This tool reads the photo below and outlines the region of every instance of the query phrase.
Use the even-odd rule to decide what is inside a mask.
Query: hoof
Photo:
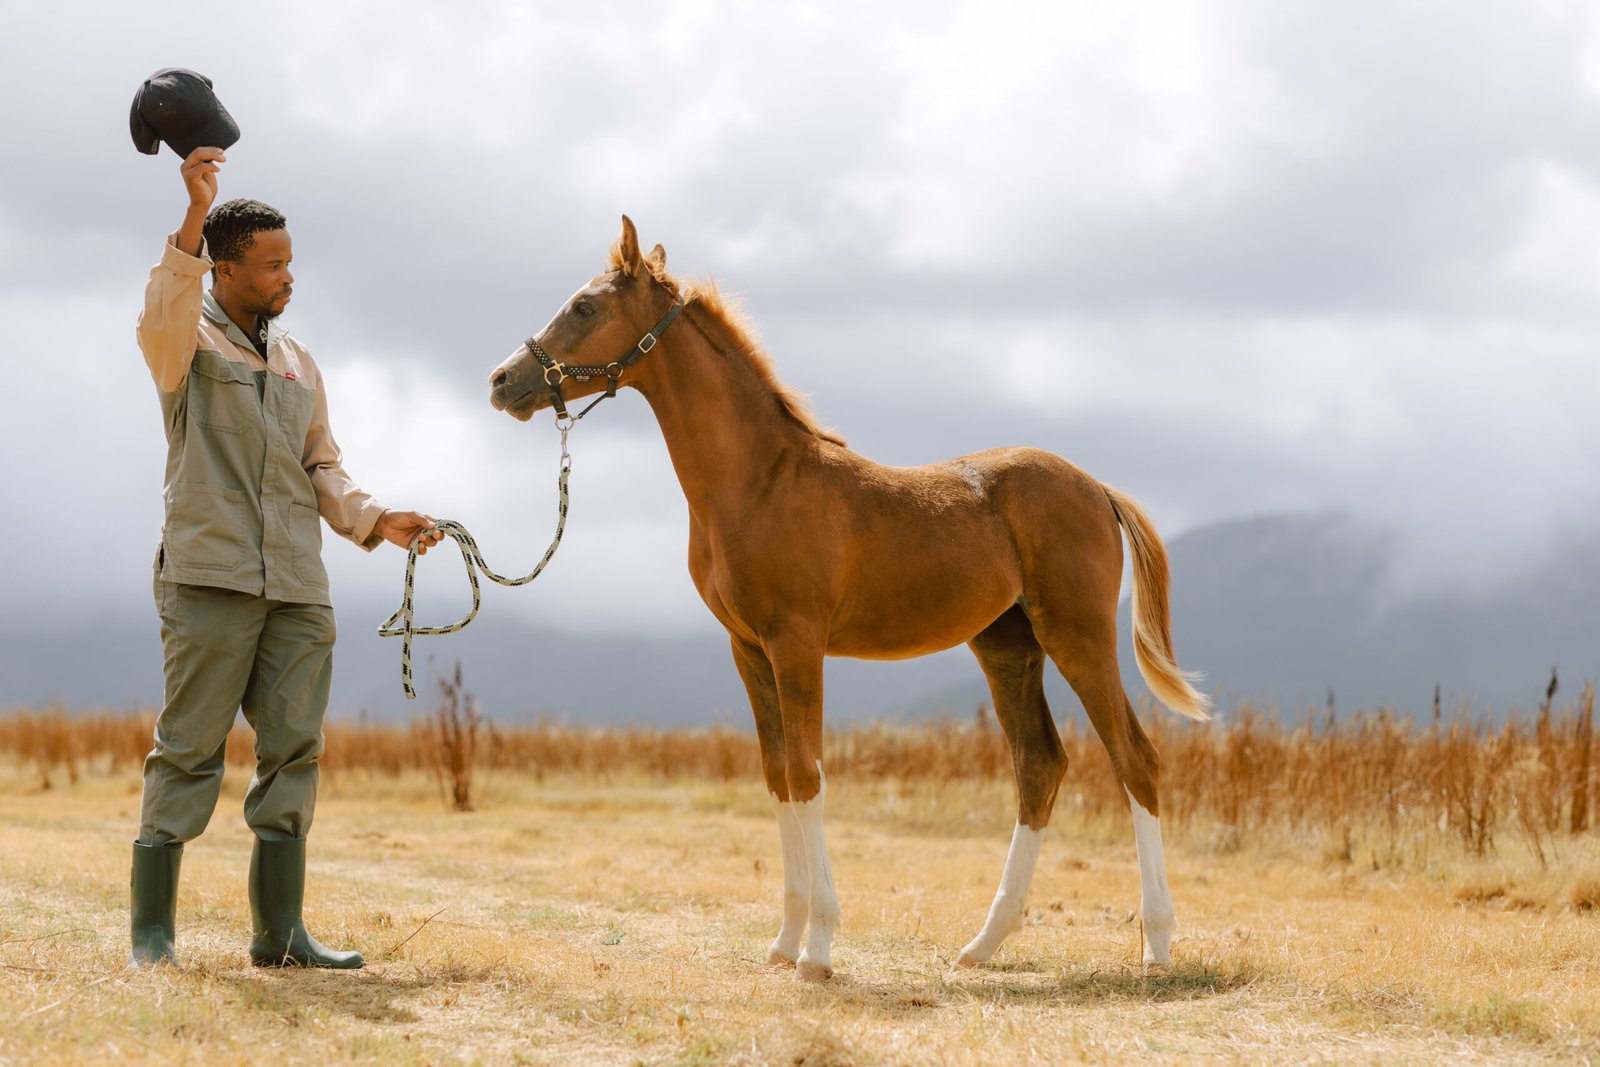
[[[963,968],[974,969],[986,967],[989,963],[988,959],[976,957],[964,951],[957,957],[956,966]]]
[[[797,962],[795,958],[791,957],[774,947],[769,952],[767,959],[769,965],[791,968],[795,967]]]
[[[832,977],[834,972],[831,966],[810,961],[802,961],[797,964],[797,973],[800,980],[810,983],[820,983],[826,981]]]
[[[1141,920],[1142,961],[1147,971],[1153,967],[1163,967],[1170,970],[1172,963],[1171,947],[1173,939],[1173,924],[1170,919],[1158,925]]]

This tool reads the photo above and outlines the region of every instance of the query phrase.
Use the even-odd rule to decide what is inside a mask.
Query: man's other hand
[[[420,534],[422,538],[418,546],[418,554],[423,556],[430,547],[439,543],[445,535],[436,528],[436,520],[429,516],[413,511],[391,511],[383,512],[377,523],[376,530],[387,541],[407,551]]]

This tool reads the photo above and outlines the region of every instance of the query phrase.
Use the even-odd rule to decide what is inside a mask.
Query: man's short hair
[[[283,214],[270,206],[253,199],[234,199],[215,207],[209,212],[203,225],[203,236],[213,261],[239,261],[254,243],[254,235],[259,232],[286,228],[286,220]]]

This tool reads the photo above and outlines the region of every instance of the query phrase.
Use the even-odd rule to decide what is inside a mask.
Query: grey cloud
[[[525,510],[504,505],[496,478],[546,441],[487,408],[487,372],[601,264],[625,210],[686,274],[710,273],[745,299],[785,379],[813,396],[820,415],[869,457],[907,465],[1012,442],[1050,448],[1147,501],[1169,534],[1205,521],[1290,507],[1346,506],[1433,534],[1444,501],[1473,493],[1457,418],[1488,419],[1518,477],[1495,484],[1483,513],[1455,526],[1460,540],[1538,546],[1597,510],[1532,424],[1573,425],[1600,397],[1600,381],[1544,362],[1554,411],[1440,401],[1470,389],[1443,358],[1432,373],[1392,377],[1411,430],[1393,437],[1331,420],[1293,434],[1267,416],[1297,398],[1247,387],[1263,333],[1282,323],[1324,323],[1334,343],[1282,358],[1356,363],[1386,323],[1408,323],[1417,336],[1384,349],[1394,361],[1471,347],[1477,360],[1572,353],[1596,324],[1583,299],[1528,292],[1496,274],[1534,205],[1533,168],[1549,164],[1600,186],[1597,99],[1581,69],[1594,28],[1542,9],[1430,4],[1364,9],[1261,3],[1216,6],[1207,59],[1251,76],[1263,108],[1209,116],[1227,156],[1185,173],[1167,200],[1125,181],[1062,116],[1104,109],[1116,140],[1158,136],[1158,118],[1115,97],[1069,96],[1072,72],[1044,68],[1007,83],[1005,34],[1072,35],[1071,8],[972,41],[970,70],[918,69],[917,55],[962,6],[918,8],[925,22],[859,8],[847,33],[821,12],[786,31],[778,18],[719,5],[615,17],[595,39],[552,14],[486,6],[482,33],[450,21],[353,40],[317,5],[286,8],[284,38],[300,45],[211,71],[246,132],[223,175],[225,195],[259,195],[289,212],[300,279],[291,324],[326,364],[370,359],[402,380],[433,372],[449,399],[499,425],[443,494],[513,558],[543,514],[541,473]],[[118,8],[93,35],[72,32],[66,10],[29,9],[0,69],[0,85],[19,97],[51,62],[73,70],[71,94],[7,118],[11,151],[0,162],[0,231],[21,250],[0,263],[15,339],[48,349],[72,315],[74,359],[119,390],[74,408],[62,392],[7,419],[53,445],[0,459],[8,486],[73,480],[87,500],[131,513],[129,544],[99,545],[86,517],[43,549],[52,565],[92,557],[93,580],[64,597],[141,599],[159,514],[160,431],[131,335],[144,273],[183,209],[175,158],[135,156],[123,128],[132,86],[152,68],[178,61],[203,69],[244,15],[175,3],[150,26]],[[1021,337],[1087,334],[1108,359],[1157,380],[1200,365],[1212,371],[1187,412],[1157,414],[1138,393],[1099,405],[1024,406],[997,381]],[[674,491],[591,451],[581,455],[578,509],[590,545],[642,531],[631,580],[699,626],[704,615],[684,584]],[[660,448],[646,407],[632,396],[585,425],[583,441]],[[943,224],[913,192],[932,183],[948,194],[957,252],[940,261],[904,255],[907,234]],[[358,426],[335,409],[335,426],[358,462],[427,428]],[[386,593],[394,564],[329,549],[344,589]],[[930,105],[926,88],[944,76],[955,88],[1012,85],[997,97]],[[1387,469],[1347,443],[1365,434],[1415,449]],[[5,590],[41,604],[48,583],[10,562]],[[991,158],[971,160],[964,137],[980,126]],[[106,470],[103,435],[131,439]],[[1580,503],[1565,511],[1538,503],[1562,488]],[[564,548],[580,574],[594,556],[577,544]],[[1539,318],[1556,307],[1568,320],[1557,336]],[[1117,74],[1125,57],[1110,52],[1091,61]],[[437,18],[397,4],[392,19]]]

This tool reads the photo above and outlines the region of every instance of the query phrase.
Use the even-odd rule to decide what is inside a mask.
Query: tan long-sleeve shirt
[[[202,286],[212,264],[204,245],[198,257],[181,253],[170,236],[160,262],[151,270],[137,332],[140,347],[159,391],[168,444],[160,577],[177,583],[227,588],[288,602],[329,604],[327,574],[322,562],[319,516],[336,532],[369,551],[382,541],[374,529],[384,508],[356,486],[342,466],[341,453],[331,433],[322,378],[306,347],[271,320],[265,359]]]

